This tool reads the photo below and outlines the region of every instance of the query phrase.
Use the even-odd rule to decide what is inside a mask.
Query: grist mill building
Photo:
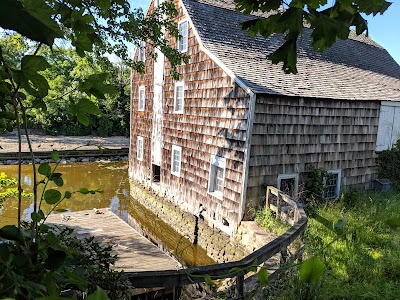
[[[129,174],[131,179],[150,184],[191,212],[203,207],[205,219],[232,235],[242,219],[247,208],[259,204],[265,194],[265,185],[273,185],[295,196],[310,164],[326,169],[334,175],[326,187],[326,198],[338,197],[340,191],[350,186],[369,187],[375,177],[376,152],[390,148],[400,136],[400,67],[384,48],[366,36],[356,36],[352,31],[348,40],[340,41],[324,53],[313,52],[309,44],[310,29],[305,29],[305,37],[299,41],[297,75],[285,74],[279,65],[274,65],[265,57],[281,44],[283,38],[277,35],[267,39],[259,36],[251,38],[238,24],[255,16],[235,12],[233,0],[174,0],[180,14],[176,19],[182,39],[170,38],[172,46],[190,55],[190,62],[179,67],[180,81],[174,81],[170,74],[170,63],[157,49],[157,61],[147,55],[151,46],[143,41],[134,58],[145,63],[145,74],[132,72],[131,107],[131,137]],[[149,5],[150,12],[159,1],[153,1]]]

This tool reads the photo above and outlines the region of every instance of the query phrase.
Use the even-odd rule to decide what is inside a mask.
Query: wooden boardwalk
[[[46,222],[48,224],[53,224],[59,226],[67,226],[75,229],[75,234],[79,237],[85,237],[94,236],[96,240],[102,243],[107,244],[111,243],[115,252],[119,258],[114,267],[117,270],[123,270],[127,272],[152,271],[179,269],[180,266],[178,262],[166,254],[155,245],[140,234],[112,212],[108,209],[99,209],[97,214],[95,210],[90,210],[50,215]]]

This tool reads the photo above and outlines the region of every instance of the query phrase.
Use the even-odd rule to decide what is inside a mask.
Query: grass
[[[305,258],[316,256],[320,257],[327,267],[327,271],[321,280],[315,284],[305,284],[300,281],[297,272],[285,279],[280,288],[274,289],[266,299],[386,299],[400,299],[400,232],[385,225],[383,221],[388,218],[400,216],[400,195],[379,193],[353,192],[345,195],[338,201],[321,203],[309,211],[310,220],[306,235],[306,247]],[[345,224],[342,228],[338,224]],[[267,224],[270,217],[267,217]]]
[[[285,222],[280,220],[277,220],[271,210],[263,209],[265,210],[260,210],[256,211],[255,216],[255,221],[266,230],[266,231],[271,232],[278,236],[283,234],[284,233],[288,230],[290,226]]]

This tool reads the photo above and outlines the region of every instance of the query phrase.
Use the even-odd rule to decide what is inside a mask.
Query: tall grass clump
[[[387,219],[400,217],[400,194],[375,193],[356,191],[344,195],[339,200],[322,203],[312,209],[309,215],[309,225],[305,237],[306,245],[305,258],[317,256],[325,263],[328,270],[319,282],[311,285],[300,281],[296,272],[284,280],[282,287],[269,295],[266,299],[400,299],[400,232],[384,223]]]
[[[267,231],[273,233],[278,236],[281,235],[286,232],[286,231],[290,226],[286,223],[283,221],[276,219],[276,218],[273,212],[269,209],[265,209],[261,210],[256,211],[254,220],[262,227]]]

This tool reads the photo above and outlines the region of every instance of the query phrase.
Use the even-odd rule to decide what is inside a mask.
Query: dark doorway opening
[[[160,166],[156,165],[153,164],[152,167],[153,178],[153,182],[160,182],[161,173],[161,169]]]

